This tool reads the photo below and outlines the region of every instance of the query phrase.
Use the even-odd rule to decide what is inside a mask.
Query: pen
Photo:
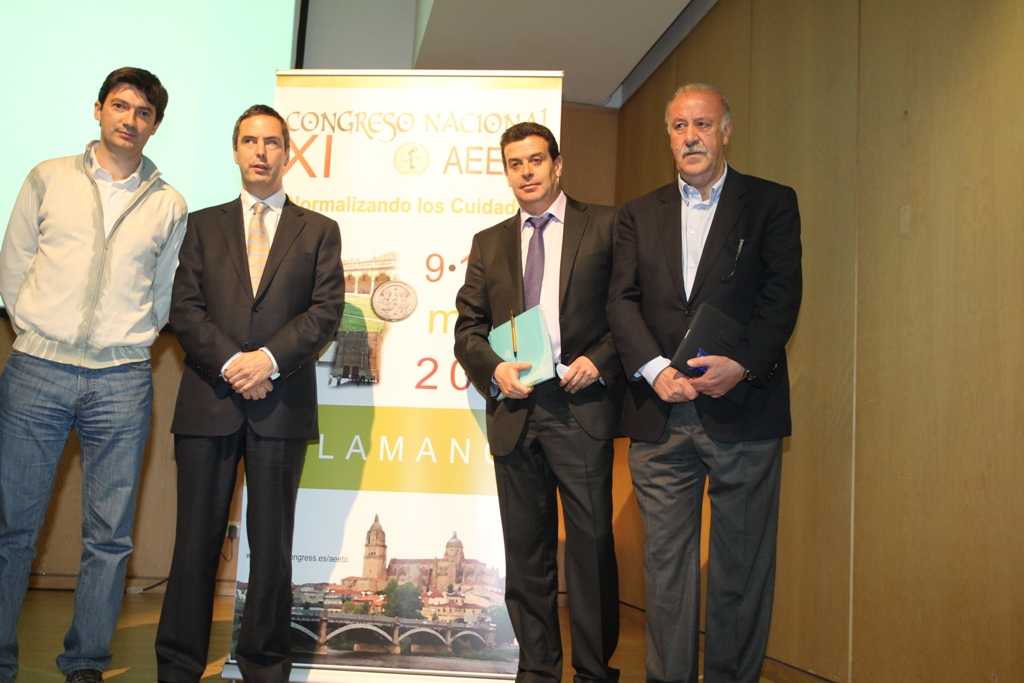
[[[738,264],[738,260],[742,251],[746,239],[740,239],[734,260],[734,264],[731,272],[725,277],[721,279],[721,282],[724,283],[728,282],[734,278]]]
[[[516,360],[518,359],[517,336],[516,331],[514,311],[510,311],[510,316],[511,334],[513,355]]]

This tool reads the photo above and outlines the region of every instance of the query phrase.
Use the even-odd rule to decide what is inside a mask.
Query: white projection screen
[[[123,66],[142,67],[156,74],[169,92],[169,102],[162,125],[146,146],[146,154],[158,165],[164,177],[183,194],[192,210],[227,201],[240,190],[239,176],[231,154],[230,137],[235,119],[249,104],[274,102],[275,70],[291,68],[296,0],[177,0],[173,3],[121,4],[95,0],[5,0],[0,3],[0,22],[4,36],[0,43],[0,129],[7,144],[0,170],[0,240],[7,226],[13,203],[29,170],[43,159],[82,153],[88,141],[98,138],[98,124],[93,117],[93,106],[100,86],[107,73]]]

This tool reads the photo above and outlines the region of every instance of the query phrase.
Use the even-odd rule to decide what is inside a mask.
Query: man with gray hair
[[[703,490],[707,481],[712,513],[708,572],[704,683],[757,683],[765,651],[771,619],[783,436],[792,433],[785,345],[795,326],[801,295],[800,221],[795,192],[791,188],[743,174],[728,166],[724,156],[733,127],[728,102],[714,87],[693,83],[679,89],[667,107],[666,119],[678,180],[626,204],[620,212],[608,306],[608,321],[629,381],[621,428],[631,439],[629,465],[645,531],[644,549],[647,620],[647,680],[697,682],[700,599],[700,538]],[[685,374],[669,363],[702,306],[713,307],[736,322],[743,331],[727,355],[699,355],[685,361]]]

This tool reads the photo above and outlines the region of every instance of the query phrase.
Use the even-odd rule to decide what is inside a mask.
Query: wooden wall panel
[[[847,680],[850,601],[850,517],[852,470],[856,199],[857,0],[829,3],[746,0],[720,0],[665,64],[676,63],[674,83],[667,85],[663,74],[657,74],[621,109],[619,130],[620,190],[637,182],[621,176],[628,147],[668,146],[663,124],[663,106],[677,85],[696,80],[716,85],[730,98],[735,124],[727,157],[735,168],[795,186],[800,197],[804,228],[805,299],[800,323],[790,347],[795,432],[786,443],[776,607],[769,656],[831,680]],[[625,169],[636,177],[651,178],[663,172],[661,162],[650,155],[649,170]],[[620,552],[620,568],[627,565]]]
[[[639,611],[645,608],[643,569],[643,530],[636,499],[632,487],[628,464],[628,439],[618,439],[616,445],[613,472],[613,526],[619,577],[620,601],[630,607],[622,613],[643,617]]]
[[[617,145],[618,110],[572,103],[563,103],[561,129],[559,145],[564,162],[561,186],[567,194],[581,201],[607,205],[615,205],[615,188]]]
[[[668,144],[664,115],[666,103],[676,88],[676,57],[678,50],[665,60],[638,91],[619,110],[616,176],[616,205],[621,205],[671,181],[675,174],[675,170]]]
[[[0,317],[0,368],[1,370],[11,352],[14,341],[16,337],[5,310]]]
[[[45,523],[36,545],[37,555],[33,565],[32,585],[39,583],[47,587],[73,588],[78,569],[81,550],[81,487],[82,473],[77,439],[72,438],[65,449],[57,474],[50,506],[47,511]],[[0,321],[0,357],[5,365],[10,354],[16,337],[5,312]]]
[[[775,606],[768,656],[835,681],[848,681],[850,590],[855,286],[856,202],[857,0],[840,0],[824,3],[813,0],[754,0],[752,14],[749,111],[749,172],[795,187],[801,205],[804,295],[797,327],[788,347],[794,428],[784,456]]]
[[[733,119],[733,128],[727,153],[727,161],[743,172],[748,172],[749,144],[750,135],[751,39],[752,0],[719,0],[676,50],[676,69],[675,84],[671,90],[690,82],[701,82],[717,87],[729,101]],[[666,133],[662,142],[667,151],[669,142]]]
[[[127,573],[129,586],[145,588],[166,577],[169,570],[174,541],[176,505],[176,469],[170,425],[182,368],[183,352],[171,333],[161,334],[152,347],[154,390],[153,418],[143,466],[133,535],[134,551],[130,558]],[[37,543],[37,556],[33,565],[30,586],[44,588],[73,589],[78,572],[81,550],[81,452],[74,432],[63,453],[45,523]],[[237,556],[226,542],[224,551],[231,561],[222,560],[218,574],[219,592],[233,595]],[[0,316],[0,370],[9,355],[15,336],[6,316]],[[232,520],[239,520],[241,512],[241,475],[232,506]]]
[[[129,575],[135,577],[166,577],[169,571],[174,537],[176,506],[176,469],[170,425],[182,371],[183,351],[171,334],[165,334],[158,338],[151,350],[154,380],[154,402],[149,441],[141,479],[133,537],[135,549],[129,563]]]
[[[151,429],[141,480],[133,534],[135,548],[128,565],[129,585],[147,587],[168,575],[173,551],[176,513],[176,483],[177,471],[174,456],[174,440],[170,430],[178,388],[183,368],[184,352],[171,333],[167,332],[160,335],[152,347],[154,394],[154,402]],[[226,538],[218,573],[218,594],[233,594],[240,538],[230,542]],[[240,466],[229,519],[237,524],[241,519],[241,497],[243,472]]]
[[[1024,585],[1019,576],[1024,560],[1024,479],[1022,399],[1016,378],[1024,371],[1021,342],[1024,301],[1024,179],[1020,84],[1024,76],[1024,48],[1019,38],[1022,4],[1019,0],[982,3],[862,0],[859,142],[860,233],[858,319],[857,483],[855,524],[853,664],[854,680],[945,681],[1024,681]]]

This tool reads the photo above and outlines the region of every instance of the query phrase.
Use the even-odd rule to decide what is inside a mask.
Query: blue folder
[[[489,338],[490,347],[506,362],[522,362],[531,363],[532,367],[520,374],[519,380],[526,386],[532,386],[556,377],[555,368],[549,334],[542,306],[538,305],[514,317],[518,354],[513,353],[512,320],[492,329]]]

